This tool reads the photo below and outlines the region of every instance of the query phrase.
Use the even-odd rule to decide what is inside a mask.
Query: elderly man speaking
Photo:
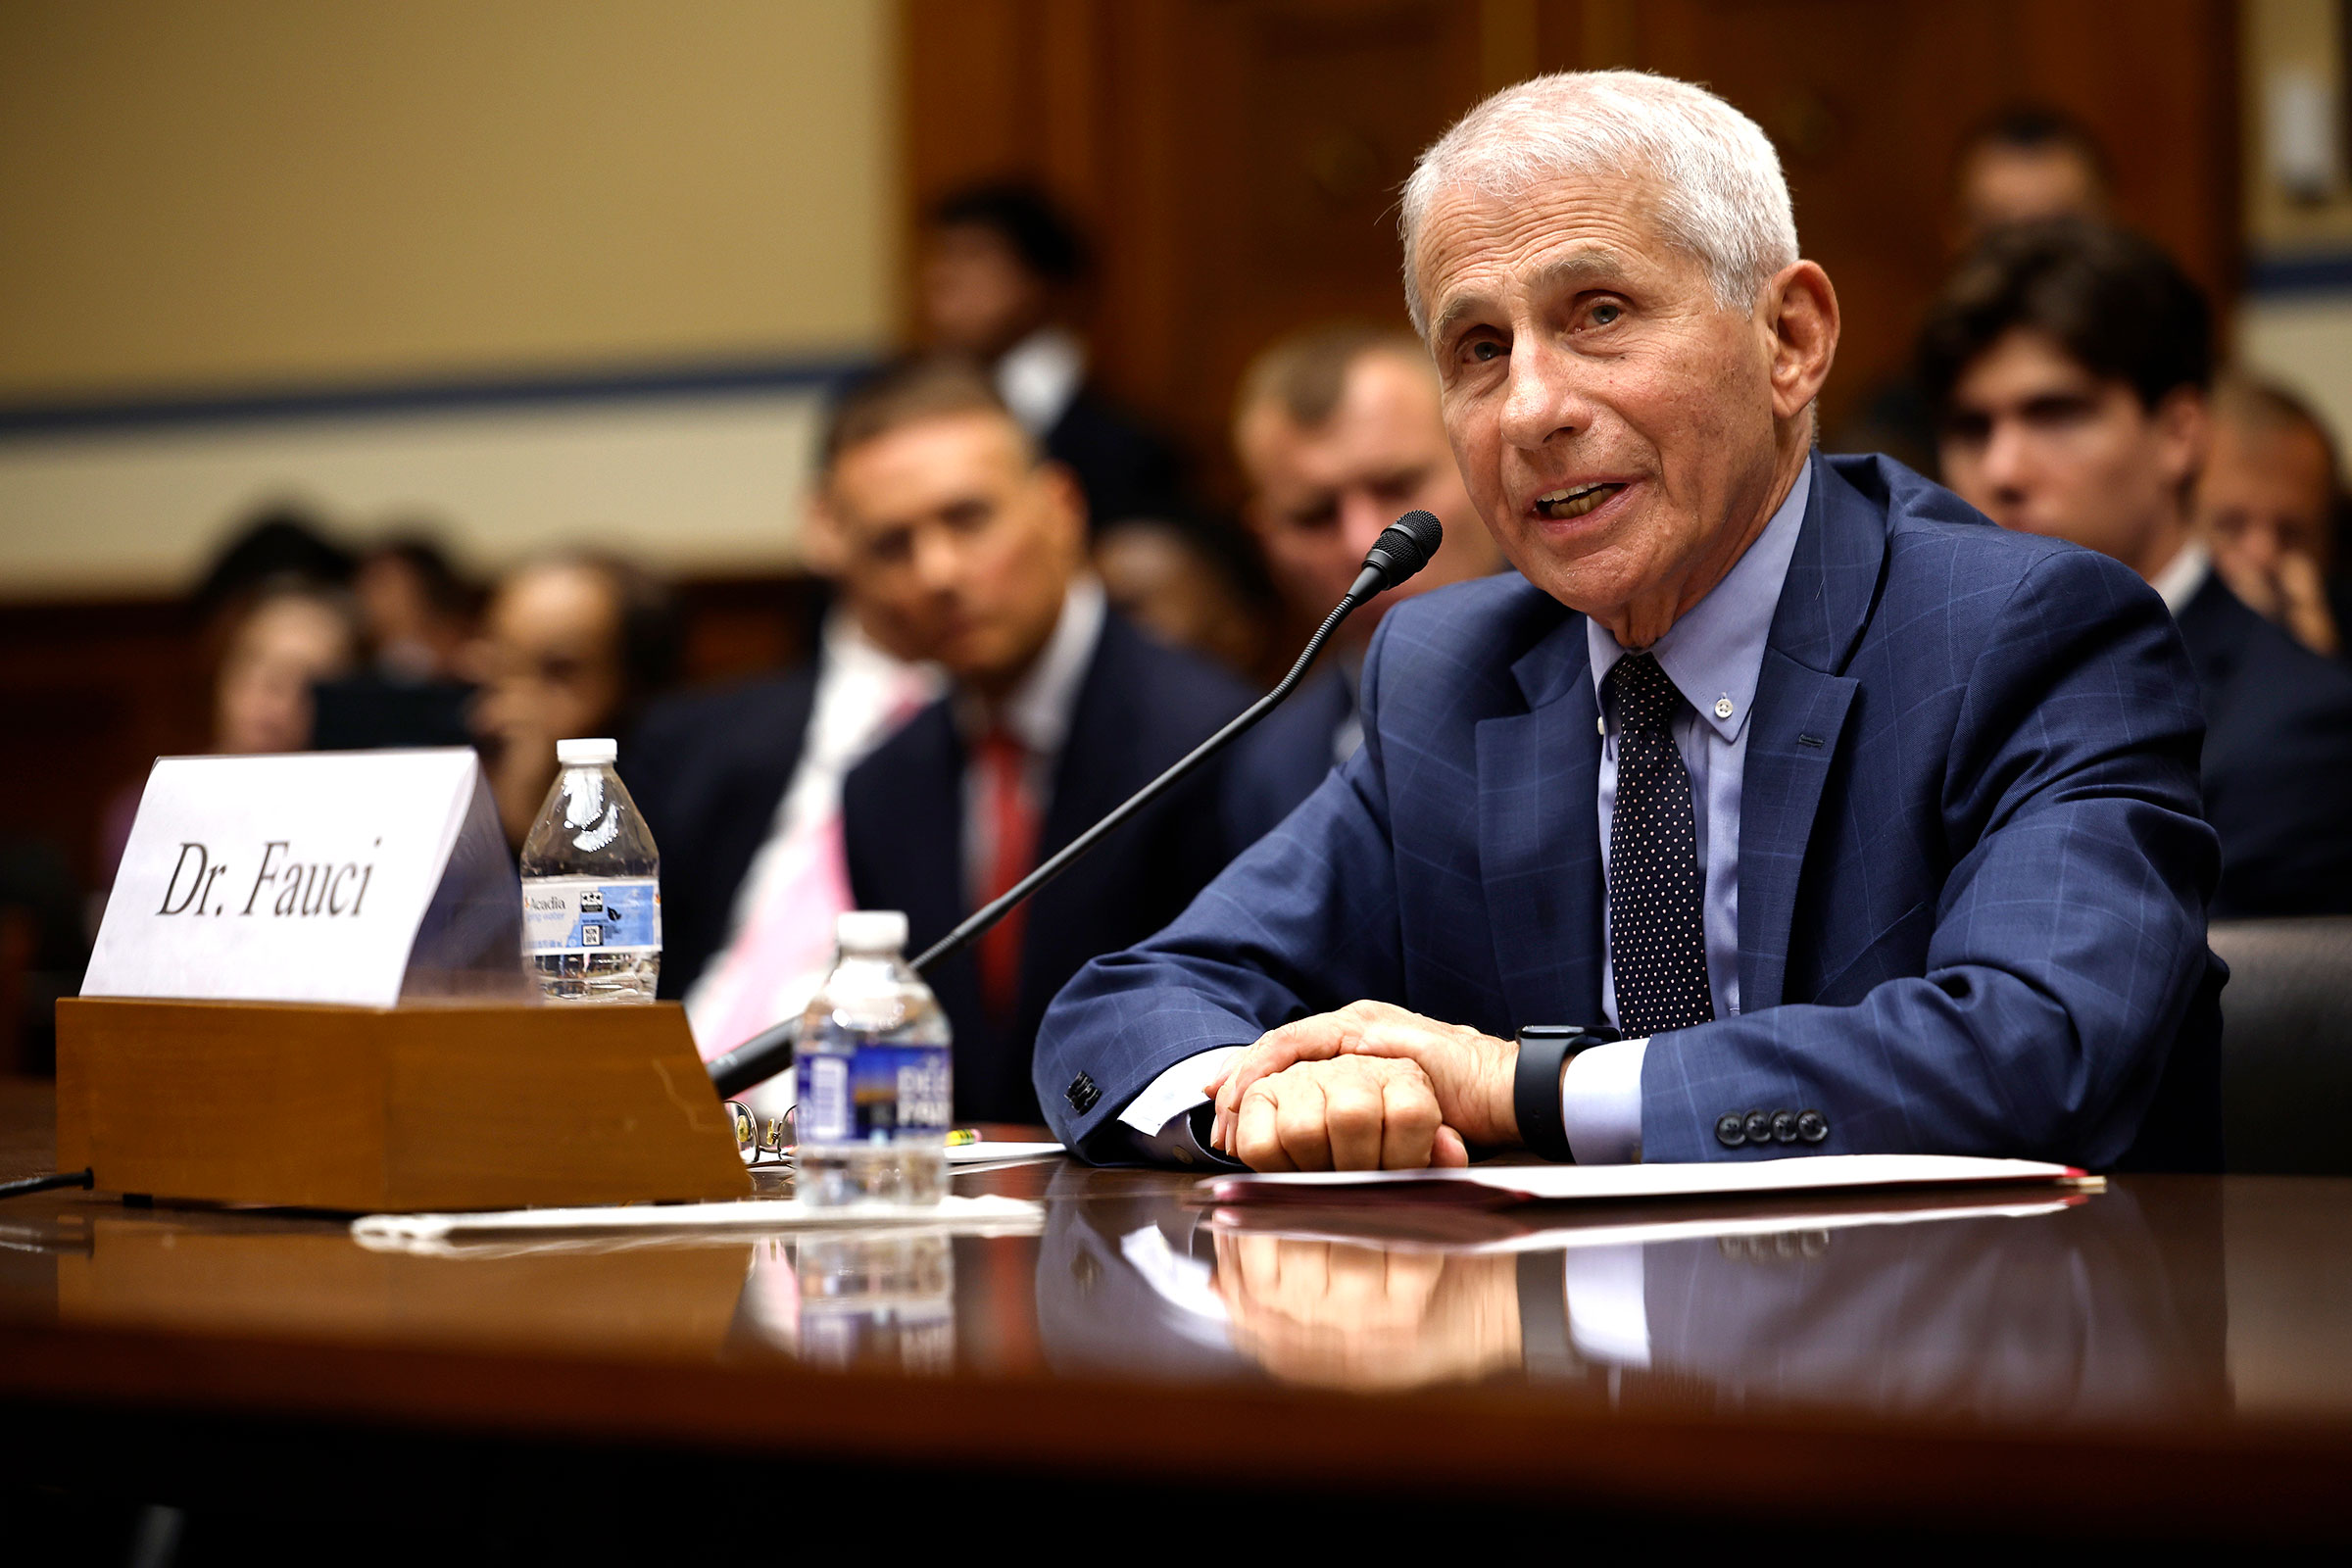
[[[2218,850],[2198,811],[2199,720],[2193,677],[2161,600],[2126,568],[2090,552],[2004,530],[1891,461],[1815,456],[1813,404],[1832,367],[1839,309],[1824,270],[1799,258],[1789,197],[1773,149],[1756,124],[1700,88],[1635,73],[1542,77],[1482,103],[1424,155],[1405,190],[1401,221],[1408,305],[1437,362],[1448,433],[1479,514],[1518,571],[1403,603],[1385,618],[1362,672],[1363,748],[1157,937],[1083,969],[1049,1012],[1034,1056],[1038,1093],[1064,1141],[1094,1160],[1236,1158],[1256,1169],[1412,1168],[1509,1146],[1586,1162],[1914,1152],[2041,1156],[2096,1167],[2208,1168],[2219,1162],[2219,966],[2203,941]]]

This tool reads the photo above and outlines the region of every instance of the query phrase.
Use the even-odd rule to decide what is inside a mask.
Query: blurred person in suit
[[[2212,445],[2197,485],[2196,525],[2216,571],[2237,597],[2318,654],[2343,654],[2342,628],[2352,586],[2333,576],[2337,526],[2345,506],[2339,460],[2333,434],[2307,402],[2279,385],[2243,374],[2223,378],[2212,400]]]
[[[495,586],[483,617],[481,636],[466,653],[463,671],[479,686],[468,717],[510,846],[518,851],[540,813],[558,771],[555,749],[561,739],[623,735],[644,704],[675,679],[679,656],[679,624],[668,592],[659,581],[628,562],[593,552],[567,552],[531,561],[505,574]]]
[[[951,688],[851,770],[844,788],[843,831],[850,885],[858,907],[905,910],[913,951],[930,945],[1209,735],[1250,701],[1248,686],[1197,657],[1148,639],[1109,607],[1087,564],[1085,504],[1067,469],[1045,458],[985,378],[955,361],[928,361],[886,371],[842,400],[824,445],[824,504],[876,624],[896,647],[939,665]],[[1147,935],[1182,908],[1227,858],[1214,808],[1219,772],[1213,764],[1159,800],[929,979],[953,1026],[956,1114],[975,1119],[1036,1121],[1028,1059],[1038,1020],[1054,995],[1085,960]]]
[[[1473,109],[1421,157],[1401,203],[1407,304],[1439,368],[1445,422],[1476,510],[1518,570],[1421,595],[1388,613],[1364,658],[1361,749],[1161,933],[1084,968],[1054,1003],[1036,1047],[1036,1086],[1060,1140],[1094,1160],[1232,1158],[1257,1169],[1459,1165],[1473,1145],[1582,1162],[1742,1160],[1846,1152],[2030,1153],[2088,1166],[2212,1168],[2220,1162],[2218,963],[2203,940],[2220,855],[2198,808],[2195,676],[2165,606],[2128,567],[2090,552],[2006,530],[1893,462],[1816,454],[1813,412],[1838,343],[1838,302],[1825,270],[1802,257],[1779,156],[1756,122],[1701,87],[1640,72],[1592,72],[1521,82]]]
[[[1236,747],[1225,808],[1236,845],[1253,843],[1306,797],[1361,744],[1357,690],[1365,651],[1383,615],[1396,604],[1437,587],[1497,571],[1507,564],[1470,502],[1445,429],[1437,376],[1419,340],[1406,332],[1340,322],[1292,334],[1264,348],[1243,376],[1233,417],[1233,445],[1250,487],[1245,513],[1283,598],[1292,638],[1302,641],[1344,596],[1380,532],[1404,512],[1427,509],[1446,526],[1444,543],[1430,564],[1401,587],[1356,612],[1335,636],[1322,668]]]
[[[1132,517],[1100,530],[1093,546],[1093,564],[1113,608],[1162,641],[1201,653],[1244,677],[1255,679],[1265,671],[1274,605],[1272,587],[1251,544],[1230,526],[1195,516]]]
[[[2211,321],[2202,294],[2162,250],[2136,234],[2074,219],[1996,231],[1959,268],[1921,333],[1921,379],[1939,415],[1942,470],[1955,491],[2007,528],[2071,541],[2121,562],[2157,590],[2187,647],[2207,727],[2201,764],[2204,812],[2221,839],[2222,873],[2211,910],[2218,917],[2352,912],[2352,812],[2345,808],[2345,780],[2352,775],[2352,671],[2306,649],[2232,594],[2190,519],[2197,484],[2210,445]]]
[[[1163,516],[1182,508],[1184,481],[1182,458],[1170,440],[1088,383],[1086,347],[1070,320],[1090,268],[1086,246],[1074,223],[1044,192],[1020,181],[997,181],[955,191],[935,204],[928,215],[918,295],[923,339],[930,349],[966,356],[987,367],[1001,397],[1044,454],[1076,475],[1093,527],[1140,516]]]
[[[666,698],[650,709],[621,753],[620,770],[662,850],[664,939],[662,996],[683,1000],[699,1049],[708,1059],[799,1013],[834,960],[833,917],[854,906],[842,840],[841,790],[848,769],[940,693],[939,674],[919,658],[919,641],[880,612],[870,585],[874,564],[842,549],[839,529],[820,491],[804,518],[803,553],[808,569],[832,585],[812,660],[792,670]],[[763,1102],[790,1091],[781,1083],[760,1097]]]
[[[1953,161],[1947,236],[1951,254],[1957,259],[2001,226],[2069,216],[2104,220],[2113,202],[2109,156],[2095,135],[2076,118],[2048,104],[2024,102],[2008,105],[1979,122],[1965,136]],[[1858,408],[1824,443],[1831,452],[1884,452],[1924,474],[1936,471],[1936,430],[1927,396],[1908,368],[1863,395]]]

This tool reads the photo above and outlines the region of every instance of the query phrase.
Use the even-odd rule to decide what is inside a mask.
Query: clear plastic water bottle
[[[903,957],[907,918],[898,911],[860,911],[837,916],[838,962],[806,1010],[796,1053],[797,1103],[796,1196],[804,1202],[825,1206],[937,1203],[946,1189],[945,1142],[953,1107],[950,1025],[929,989]]]
[[[550,1003],[649,1004],[655,1000],[662,943],[658,851],[654,840],[613,767],[617,747],[612,739],[576,739],[558,742],[559,775],[520,855],[524,960]]]

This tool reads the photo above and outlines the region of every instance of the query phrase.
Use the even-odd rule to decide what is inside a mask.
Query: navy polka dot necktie
[[[1715,1015],[1704,947],[1703,881],[1696,856],[1691,781],[1670,728],[1684,699],[1652,655],[1641,652],[1622,657],[1605,677],[1619,721],[1617,781],[1608,864],[1611,959],[1620,1030],[1630,1038],[1712,1021]]]

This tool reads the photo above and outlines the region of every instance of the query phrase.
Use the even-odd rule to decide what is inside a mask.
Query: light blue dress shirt
[[[1690,775],[1695,815],[1696,853],[1703,874],[1703,934],[1709,981],[1718,1018],[1739,1013],[1739,852],[1747,725],[1768,639],[1811,490],[1813,464],[1809,461],[1761,533],[1721,581],[1649,648],[1688,705],[1672,722],[1672,733]],[[1581,1164],[1639,1159],[1642,1134],[1641,1073],[1646,1039],[1594,1047],[1576,1055],[1563,1077],[1563,1107],[1570,1146]],[[1599,621],[1588,619],[1589,660],[1603,725],[1596,799],[1598,837],[1605,876],[1617,782],[1619,727],[1606,697],[1605,676],[1627,652]],[[1602,1005],[1612,1025],[1618,1018],[1604,897]]]

